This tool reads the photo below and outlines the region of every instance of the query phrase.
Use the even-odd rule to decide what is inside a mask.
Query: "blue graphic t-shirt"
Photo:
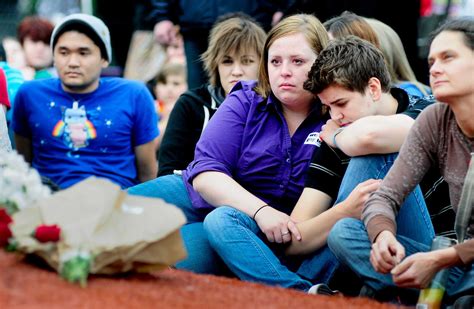
[[[59,79],[48,79],[23,83],[16,96],[13,114],[13,128],[15,133],[32,140],[33,158],[32,166],[41,174],[56,182],[61,188],[66,188],[92,175],[109,179],[124,188],[138,184],[134,147],[150,142],[158,135],[157,120],[152,97],[144,85],[119,78],[103,78],[95,91],[87,94],[75,94],[63,92]]]

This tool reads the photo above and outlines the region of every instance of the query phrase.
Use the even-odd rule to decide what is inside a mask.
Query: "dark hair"
[[[319,94],[330,86],[335,84],[343,87],[351,91],[356,91],[363,94],[365,91],[369,81],[373,77],[379,79],[381,86],[383,92],[389,92],[391,83],[390,75],[384,60],[384,57],[381,51],[371,43],[356,36],[348,36],[347,38],[332,40],[329,44],[319,55],[313,65],[308,75],[308,79],[304,84],[303,88],[315,94]]]
[[[474,17],[470,16],[464,16],[466,17],[461,17],[446,21],[430,34],[430,39],[429,43],[431,44],[434,38],[440,34],[441,32],[446,31],[460,32],[463,34],[464,44],[472,50],[474,50]]]
[[[52,23],[46,19],[35,16],[28,16],[23,19],[18,26],[17,31],[17,36],[19,41],[22,46],[25,40],[28,36],[32,41],[36,42],[40,41],[48,45],[50,44],[50,40],[54,27]]]
[[[101,57],[106,60],[108,60],[107,51],[104,43],[97,33],[87,25],[83,23],[79,22],[74,22],[66,24],[55,36],[52,45],[53,51],[57,42],[61,35],[62,35],[66,32],[75,31],[81,33],[85,35],[93,41],[95,45],[99,47],[101,53]]]

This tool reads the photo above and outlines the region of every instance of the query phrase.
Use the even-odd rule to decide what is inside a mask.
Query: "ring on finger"
[[[282,232],[281,235],[284,236],[290,234],[290,232],[288,231],[284,232]]]

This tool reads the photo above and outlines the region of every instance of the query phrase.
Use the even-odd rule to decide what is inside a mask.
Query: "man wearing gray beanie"
[[[85,14],[74,14],[68,16],[58,23],[52,32],[51,45],[53,50],[54,64],[58,72],[58,78],[31,81],[23,84],[16,95],[12,122],[18,152],[24,156],[41,175],[50,179],[62,188],[66,188],[90,176],[106,178],[125,188],[156,177],[157,167],[155,156],[155,140],[158,135],[157,118],[152,98],[146,87],[140,83],[119,78],[100,78],[101,70],[109,65],[112,55],[109,30],[101,20],[93,16]]]

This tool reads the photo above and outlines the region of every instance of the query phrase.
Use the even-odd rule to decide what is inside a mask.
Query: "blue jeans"
[[[210,244],[233,273],[242,280],[257,282],[289,288],[307,290],[313,285],[312,281],[328,283],[338,264],[337,260],[327,247],[317,251],[303,260],[293,257],[285,257],[284,252],[285,246],[266,242],[266,238],[255,221],[246,214],[234,208],[226,206],[220,206],[207,215],[204,221],[204,228],[207,233]]]
[[[197,273],[218,274],[226,274],[226,268],[220,259],[211,247],[203,228],[203,221],[209,210],[199,210],[194,208],[191,202],[182,177],[177,175],[166,175],[135,186],[128,189],[128,193],[134,195],[140,195],[149,197],[160,198],[167,202],[176,206],[183,211],[187,219],[188,223],[181,228],[181,235],[187,251],[188,257],[184,260],[175,264],[176,268],[192,271]]]
[[[340,262],[346,265],[356,273],[368,286],[377,291],[380,291],[397,288],[394,283],[390,274],[382,274],[375,271],[369,260],[370,256],[371,244],[363,222],[359,220],[351,218],[346,218],[337,222],[330,232],[328,239],[328,244],[331,250],[336,256]],[[464,270],[458,267],[451,268],[448,280],[446,292],[448,296],[454,299],[462,295],[474,292],[474,263],[470,269]],[[397,239],[404,247],[406,252],[406,257],[415,253],[429,251],[430,246],[401,235],[396,235]]]
[[[429,246],[434,236],[434,229],[420,188],[417,186],[406,198],[397,216],[397,233]],[[382,155],[372,155],[357,157],[353,157],[350,162],[340,187],[336,203],[343,201],[359,183],[372,178],[377,179],[383,179],[396,159],[397,153]]]

